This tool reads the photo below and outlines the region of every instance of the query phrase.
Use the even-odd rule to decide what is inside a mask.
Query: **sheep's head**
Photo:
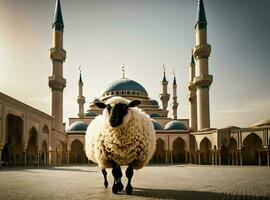
[[[106,104],[102,102],[96,102],[95,105],[100,108],[103,109],[105,109],[106,107],[105,113],[108,117],[109,122],[112,127],[117,127],[128,121],[129,121],[130,116],[129,112],[129,108],[138,106],[141,102],[142,101],[136,100],[130,101],[130,102],[123,98],[119,97],[113,97],[107,101]]]

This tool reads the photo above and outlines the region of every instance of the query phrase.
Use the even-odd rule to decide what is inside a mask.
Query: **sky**
[[[78,107],[77,101],[79,72],[78,67],[82,65],[82,75],[84,83],[84,95],[86,99],[85,110],[89,108],[89,103],[96,97],[100,97],[101,92],[111,82],[121,78],[121,64],[126,64],[126,77],[136,81],[144,86],[151,98],[158,100],[161,91],[162,65],[165,64],[169,83],[168,88],[172,93],[173,70],[175,70],[178,87],[178,118],[189,118],[187,97],[188,93],[187,85],[189,80],[188,68],[191,56],[191,51],[195,43],[195,32],[194,27],[198,0],[61,0],[63,17],[65,26],[64,33],[64,48],[67,52],[67,58],[64,64],[64,77],[67,81],[67,85],[64,91],[64,118],[67,123],[68,117],[77,117]],[[208,42],[213,47],[209,60],[209,71],[214,79],[210,89],[211,126],[220,128],[232,125],[245,127],[263,119],[270,118],[270,76],[269,55],[270,39],[269,0],[225,0],[204,0],[208,29]],[[52,23],[55,0],[0,0],[0,91],[8,95],[49,114],[51,113],[50,106],[51,99],[48,84],[48,78],[51,74],[52,68],[48,50],[52,47]],[[169,106],[171,116],[171,107],[172,99],[170,99]]]

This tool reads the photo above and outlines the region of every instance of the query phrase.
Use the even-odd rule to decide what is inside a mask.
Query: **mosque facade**
[[[130,100],[139,99],[142,103],[139,107],[150,116],[156,132],[156,151],[150,163],[168,164],[181,163],[222,165],[269,165],[270,119],[259,122],[245,128],[233,126],[222,128],[211,128],[209,94],[211,85],[213,81],[213,76],[209,74],[208,61],[211,51],[211,45],[207,43],[207,24],[203,0],[198,0],[197,14],[195,28],[196,43],[193,49],[189,66],[189,81],[188,85],[189,119],[178,118],[177,83],[175,75],[172,85],[167,80],[165,69],[161,83],[160,106],[157,100],[151,98],[144,87],[139,83],[126,77],[124,69],[122,77],[108,85],[99,99],[94,99],[85,111],[85,98],[83,94],[83,79],[80,72],[78,84],[78,116],[69,118],[67,128],[63,122],[63,94],[66,83],[63,73],[63,66],[66,56],[66,52],[63,47],[64,29],[60,0],[56,0],[55,12],[53,22],[53,45],[49,52],[52,63],[52,75],[48,77],[51,90],[51,115],[45,113],[0,92],[0,165],[12,166],[17,165],[25,166],[32,165],[53,165],[85,163],[89,162],[86,157],[84,148],[85,140],[85,133],[88,126],[95,117],[101,114],[102,110],[96,107],[94,103],[98,101],[104,102],[114,96],[120,96]],[[173,102],[171,108],[167,105],[171,97]],[[168,87],[172,87],[172,97],[168,92]],[[169,109],[172,109],[172,117],[168,117]]]

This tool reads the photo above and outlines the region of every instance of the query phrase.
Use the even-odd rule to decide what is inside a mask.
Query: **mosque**
[[[172,85],[173,91],[172,98],[173,102],[172,106],[173,118],[168,117],[168,102],[171,96],[167,89],[169,85],[166,76],[165,67],[161,85],[162,91],[160,95],[161,107],[157,100],[150,98],[145,88],[139,83],[126,77],[124,67],[122,77],[108,85],[99,99],[94,99],[84,111],[85,98],[83,94],[83,80],[80,72],[78,84],[78,117],[70,118],[67,127],[63,122],[63,94],[66,82],[63,76],[63,64],[66,58],[66,52],[63,48],[64,25],[61,8],[60,0],[56,0],[52,29],[53,35],[53,45],[49,52],[52,63],[52,74],[48,79],[51,90],[51,115],[45,113],[21,102],[0,92],[0,165],[12,166],[17,165],[25,166],[32,165],[51,165],[88,163],[84,149],[84,140],[86,129],[93,119],[103,111],[94,105],[94,101],[105,101],[113,96],[121,96],[130,100],[139,99],[142,103],[139,107],[151,117],[153,125],[156,131],[156,151],[150,163],[168,164],[181,163],[222,165],[269,165],[270,119],[259,122],[244,128],[233,126],[222,128],[211,128],[210,122],[209,91],[214,77],[208,73],[208,61],[211,51],[211,47],[207,42],[207,24],[203,0],[198,0],[197,14],[195,28],[196,43],[193,49],[189,66],[189,81],[188,85],[189,119],[179,119],[177,115],[177,84],[175,76]]]

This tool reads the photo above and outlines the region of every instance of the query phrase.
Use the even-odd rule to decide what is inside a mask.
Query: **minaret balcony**
[[[205,74],[201,74],[201,75],[194,78],[195,84],[197,87],[200,86],[210,86],[213,80],[213,76],[211,75]]]
[[[190,81],[188,85],[188,89],[190,90],[194,90],[195,88],[195,86],[194,81]]]
[[[195,46],[193,49],[193,54],[196,59],[204,58],[208,58],[210,56],[211,50],[211,45],[207,44],[202,44]]]
[[[65,62],[66,56],[66,51],[62,48],[51,48],[49,54],[50,52],[50,58],[53,60],[58,60],[63,62],[64,60]]]
[[[165,102],[169,101],[170,95],[171,94],[162,94],[161,93],[160,98],[162,102],[165,101]]]
[[[49,76],[49,87],[55,89],[63,89],[66,85],[66,80],[62,77],[60,77],[55,75],[51,75],[53,76]]]
[[[78,96],[77,101],[79,104],[84,104],[85,102],[85,97],[83,96]]]

